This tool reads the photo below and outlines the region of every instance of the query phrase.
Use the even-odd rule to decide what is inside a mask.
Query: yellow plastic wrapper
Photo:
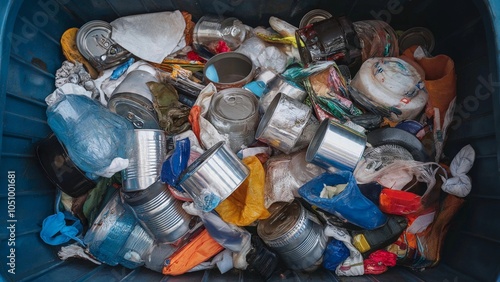
[[[216,209],[215,209],[224,221],[240,226],[247,226],[259,219],[267,219],[270,215],[264,204],[265,170],[258,158],[254,156],[251,156],[243,159],[243,163],[249,168],[250,172],[248,177],[226,200],[222,201]]]

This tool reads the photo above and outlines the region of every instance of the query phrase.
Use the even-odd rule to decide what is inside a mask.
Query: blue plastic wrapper
[[[132,124],[124,118],[112,112],[97,102],[83,95],[77,95],[69,94],[59,96],[54,104],[48,107],[46,112],[49,125],[57,137],[65,146],[72,161],[82,170],[88,173],[106,177],[110,177],[115,173],[125,168],[117,167],[114,169],[109,167],[115,158],[127,159],[127,150],[133,149],[130,145],[132,140],[133,128]]]
[[[187,168],[188,162],[190,155],[190,146],[191,146],[189,138],[186,138],[181,140],[176,141],[175,147],[172,154],[166,160],[162,165],[161,176],[161,181],[170,185],[183,193],[185,191],[178,185],[179,179],[180,174]]]
[[[350,252],[343,242],[335,239],[332,239],[329,244],[328,244],[324,253],[323,263],[323,267],[328,270],[333,271],[350,256]]]
[[[309,203],[318,207],[351,223],[368,230],[372,230],[385,224],[387,218],[374,203],[369,200],[360,192],[355,179],[352,173],[348,171],[342,171],[334,173],[325,173],[313,179],[299,188],[298,193]],[[331,198],[321,198],[319,193],[324,189],[324,185],[333,186],[348,183],[343,191],[337,195]]]
[[[134,62],[135,61],[134,58],[130,58],[128,61],[121,65],[116,68],[112,73],[110,77],[110,80],[116,80],[122,76]]]

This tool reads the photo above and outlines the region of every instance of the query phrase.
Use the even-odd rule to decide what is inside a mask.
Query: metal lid
[[[108,108],[113,112],[119,115],[124,117],[132,123],[136,129],[160,129],[157,115],[154,109],[151,101],[142,96],[132,93],[119,93],[112,96],[108,103]]]
[[[77,47],[80,53],[98,70],[106,69],[126,61],[131,55],[130,53],[111,39],[112,28],[110,24],[104,21],[96,20],[85,23],[78,31],[76,41]]]
[[[235,120],[243,121],[254,116],[257,112],[258,102],[257,98],[250,92],[246,90],[238,88],[231,88],[220,91],[213,98],[211,102],[211,107],[214,114],[219,118],[226,119],[234,121]]]
[[[305,14],[302,18],[299,25],[299,29],[313,23],[318,22],[322,20],[327,19],[332,17],[332,14],[327,11],[320,9],[314,9]]]
[[[307,219],[305,210],[298,201],[295,200],[290,203],[280,203],[281,206],[276,207],[272,212],[271,216],[265,220],[260,221],[257,228],[258,235],[271,247],[280,247],[288,245],[304,232],[308,226],[306,224]]]
[[[416,28],[411,28],[404,32],[398,39],[400,52],[404,52],[408,48],[414,45],[421,46],[426,49],[429,53],[433,51],[435,44],[435,39],[433,33],[429,29],[422,27],[414,27]]]

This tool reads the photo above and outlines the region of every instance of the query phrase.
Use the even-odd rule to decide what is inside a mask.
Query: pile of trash
[[[194,22],[188,12],[175,11],[122,17],[111,22],[91,21],[79,28],[71,28],[62,35],[61,44],[66,60],[56,74],[55,91],[47,96],[47,121],[54,134],[37,144],[37,155],[46,174],[58,189],[55,214],[45,219],[40,236],[47,244],[61,246],[59,258],[80,257],[98,264],[119,265],[132,269],[143,266],[166,275],[175,275],[216,267],[223,273],[235,269],[256,272],[265,279],[285,270],[313,271],[322,266],[340,276],[379,274],[396,265],[419,269],[435,266],[440,260],[441,247],[452,217],[460,208],[471,189],[471,179],[467,176],[475,157],[472,146],[466,146],[453,158],[444,155],[443,151],[453,115],[456,95],[456,77],[453,60],[445,55],[430,56],[434,45],[432,33],[423,27],[397,32],[385,22],[373,20],[353,22],[348,17],[333,17],[326,11],[314,10],[304,16],[298,28],[276,17],[270,17],[269,27],[249,27],[238,19],[207,15]]]

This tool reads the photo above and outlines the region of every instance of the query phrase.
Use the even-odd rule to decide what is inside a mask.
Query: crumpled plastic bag
[[[188,118],[191,125],[193,131],[197,137],[200,143],[205,149],[210,148],[216,144],[221,141],[226,141],[226,144],[229,144],[228,136],[224,136],[220,134],[217,130],[206,118],[212,97],[217,91],[215,85],[212,83],[210,83],[201,91],[194,105],[191,109],[190,114]]]
[[[162,166],[161,175],[161,181],[164,182],[181,191],[184,192],[184,191],[178,184],[180,174],[186,169],[188,165],[188,161],[190,157],[190,153],[191,143],[189,137],[181,140],[177,140],[175,143],[175,147],[172,154],[166,159]]]
[[[475,159],[475,151],[471,145],[467,145],[461,149],[457,155],[455,156],[450,165],[450,170],[453,177],[446,180],[442,186],[442,190],[447,193],[452,194],[458,197],[466,197],[470,193],[472,186],[470,178],[466,175],[472,167]]]
[[[362,195],[351,172],[347,171],[341,171],[334,173],[325,173],[315,178],[301,187],[298,192],[307,202],[320,208],[323,210],[346,220],[365,229],[370,230],[380,227],[386,223],[387,218],[375,204]],[[333,186],[348,183],[344,190],[337,195],[331,198],[321,198],[319,193],[324,189],[324,185]]]
[[[130,145],[132,140],[133,128],[132,124],[124,118],[111,112],[107,109],[97,102],[87,97],[79,95],[68,94],[59,96],[55,103],[47,108],[47,120],[49,125],[57,137],[65,146],[72,161],[82,170],[86,172],[89,178],[96,179],[95,175],[101,176],[109,178],[118,172],[128,167],[127,151],[133,147]]]
[[[243,42],[240,46],[235,52],[241,53],[249,57],[252,61],[255,66],[267,69],[272,69],[278,73],[282,73],[286,68],[288,61],[287,55],[282,52],[276,47],[265,42],[257,37],[251,37]]]
[[[253,156],[241,160],[249,168],[250,172],[248,178],[225,200],[220,203],[215,209],[224,221],[240,226],[247,226],[249,225],[258,219],[264,219],[270,216],[270,214],[264,205],[265,170],[260,161],[257,157]]]
[[[325,269],[332,270],[330,271],[335,271],[338,266],[343,262],[350,256],[350,252],[343,242],[335,239],[332,239],[328,244],[324,253],[323,265]]]
[[[326,236],[335,238],[337,240],[343,242],[349,251],[349,257],[340,264],[335,270],[335,274],[339,276],[359,276],[364,274],[363,257],[359,251],[352,245],[352,238],[346,230],[332,225],[328,225],[324,232]]]

